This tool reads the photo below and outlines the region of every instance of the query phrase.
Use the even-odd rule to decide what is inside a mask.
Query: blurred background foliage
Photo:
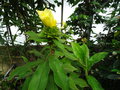
[[[37,9],[42,10],[45,8],[51,9],[54,10],[55,5],[51,3],[47,0],[16,0],[18,1],[14,0],[1,0],[0,3],[0,8],[1,6],[0,10],[1,14],[0,12],[1,22],[3,24],[1,24],[4,29],[4,26],[7,30],[4,34],[5,36],[10,37],[11,42],[9,42],[13,45],[14,45],[14,41],[16,37],[17,36],[13,36],[11,30],[11,26],[15,26],[19,28],[18,29],[21,33],[22,34],[23,34],[28,31],[32,31],[37,32],[42,26],[40,21],[36,12]]]
[[[86,38],[87,42],[85,42],[88,46],[90,49],[91,55],[98,52],[105,51],[109,52],[108,58],[107,56],[104,61],[101,62],[97,65],[92,68],[92,72],[91,72],[101,83],[105,90],[119,90],[120,78],[120,1],[118,0],[67,0],[67,1],[72,7],[76,6],[75,10],[67,22],[67,27],[69,28],[66,33],[72,35],[72,34],[77,35],[79,35],[77,42],[81,43],[83,38]],[[51,0],[0,0],[0,25],[1,23],[0,30],[0,45],[1,43],[0,55],[5,55],[5,56],[1,56],[4,58],[4,62],[6,59],[10,60],[14,58],[11,56],[25,56],[29,58],[31,58],[32,57],[28,54],[28,50],[35,47],[30,46],[30,45],[33,41],[27,42],[29,41],[25,41],[24,45],[16,45],[14,44],[15,40],[18,35],[12,35],[11,28],[11,26],[16,26],[21,33],[19,34],[24,34],[28,31],[32,31],[36,32],[40,31],[43,26],[38,17],[37,12],[36,14],[36,9],[42,10],[45,8],[52,9],[50,10],[55,10],[55,5],[60,6],[62,5],[62,3],[56,0],[54,0],[54,4],[49,1]],[[94,29],[94,24],[104,24],[103,30],[108,32],[105,35],[104,32],[99,33],[99,35],[94,32],[93,27]],[[95,40],[92,40],[92,34],[95,34]],[[110,9],[110,13],[107,13],[108,9]],[[3,49],[2,45],[6,47]],[[5,27],[6,31],[3,31]],[[27,40],[27,36],[25,35],[25,36]],[[108,14],[109,15],[104,15],[104,14]],[[5,58],[7,56],[9,58]]]
[[[119,90],[120,78],[119,69],[120,71],[120,1],[118,0],[66,0],[73,6],[77,5],[77,6],[74,12],[70,17],[70,20],[66,22],[75,35],[79,35],[79,37],[77,41],[80,42],[81,40],[81,38],[86,38],[89,40],[88,45],[91,49],[90,49],[92,53],[94,53],[102,51],[106,51],[110,52],[108,56],[105,60],[101,62],[93,68],[93,72],[92,72],[101,82],[101,83],[105,89],[106,90]],[[107,31],[107,34],[104,34],[104,32],[100,32],[99,34],[96,34],[94,38],[96,38],[97,44],[94,44],[95,41],[91,41],[92,33],[94,33],[93,27],[94,29],[94,24],[104,24],[103,31]],[[110,13],[107,13],[108,9],[110,9]],[[107,15],[104,15],[105,14]]]

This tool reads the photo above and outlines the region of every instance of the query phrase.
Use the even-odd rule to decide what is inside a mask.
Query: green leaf
[[[89,76],[86,77],[89,85],[92,87],[92,90],[104,90],[100,84],[96,79],[95,77],[89,75]]]
[[[57,57],[62,56],[64,56],[68,58],[69,59],[75,61],[73,60],[77,60],[78,59],[74,56],[75,55],[65,50],[64,51],[56,50],[55,49],[55,54]]]
[[[81,1],[79,0],[73,0],[75,1],[71,4],[73,4],[72,7],[76,5]]]
[[[25,32],[27,33],[25,34],[29,35],[29,39],[27,40],[33,40],[39,43],[42,42],[47,42],[47,40],[45,39],[41,39],[41,37],[36,33],[32,31]]]
[[[26,4],[28,3],[21,3],[22,7],[24,7],[28,9],[29,11],[30,9],[30,7]]]
[[[76,86],[75,82],[74,81],[70,76],[69,79],[69,85],[71,89],[72,90],[79,90]]]
[[[16,76],[20,77],[18,78],[22,78],[25,77],[29,72],[33,72],[32,71],[31,69],[36,66],[41,62],[38,60],[39,61],[29,62],[26,64],[22,66],[18,67],[10,73],[9,78],[8,76],[8,80],[10,80]]]
[[[48,76],[50,69],[50,68],[47,61],[46,61],[42,63],[41,63],[36,70],[33,76],[29,85],[29,86],[28,90],[45,90],[45,89],[47,85],[48,80]]]
[[[65,45],[65,47],[68,51],[72,51],[72,50],[71,46],[67,45]]]
[[[51,75],[53,74],[49,75],[49,78],[46,90],[58,90],[58,89],[54,81],[53,75]]]
[[[68,78],[66,74],[65,75],[64,71],[62,67],[62,63],[54,56],[50,56],[49,59],[49,64],[51,69],[52,69],[54,76],[55,83],[60,87],[63,89],[61,90],[69,90],[68,82]]]
[[[114,33],[114,37],[116,37],[120,35],[120,31],[118,31]]]
[[[89,55],[89,51],[88,47],[84,44],[81,46],[77,43],[72,42],[71,44],[72,44],[73,53],[74,53],[77,58],[78,58],[81,65],[85,66],[87,61],[88,61]]]
[[[115,28],[117,31],[120,31],[120,26],[119,26]]]
[[[25,63],[26,62],[27,64],[28,60],[26,57],[22,56],[21,56]]]
[[[87,87],[88,87],[88,85],[86,81],[84,79],[80,78],[79,79],[79,75],[75,73],[71,73],[70,76],[74,81],[76,85],[77,85],[82,88]]]
[[[31,79],[31,77],[30,77],[26,78],[26,79],[22,87],[22,90],[28,90],[29,83]]]
[[[75,68],[75,67],[70,64],[72,63],[66,63],[62,65],[64,66],[63,67],[65,71],[69,73],[77,70],[77,68]]]
[[[62,50],[66,49],[65,48],[64,44],[63,44],[59,41],[58,40],[54,40],[55,45],[61,49]]]
[[[69,74],[71,75],[70,76],[73,78],[79,78],[79,74],[78,74],[74,72]]]
[[[59,41],[55,40],[54,41],[55,45],[59,48],[60,48],[63,54],[68,58],[72,60],[77,60],[77,59],[72,53],[68,52],[65,48],[66,46]]]
[[[55,50],[55,54],[57,57],[62,56],[64,56],[63,52],[59,50]]]
[[[29,40],[32,40],[39,41],[39,37],[38,37],[37,33],[36,33],[32,31],[25,32],[27,33],[25,34],[29,35]]]
[[[28,52],[31,53],[38,57],[42,56],[40,55],[42,54],[38,51],[34,49]]]
[[[104,57],[105,59],[105,56],[109,53],[105,52],[99,52],[101,53],[97,53],[91,57],[88,61],[88,69],[89,69],[95,64],[102,60]]]
[[[119,80],[120,78],[120,74],[119,76],[120,72],[119,74],[110,74],[106,77],[109,79],[115,80]]]
[[[76,60],[78,59],[74,56],[75,55],[71,53],[66,50],[64,50],[63,53],[67,58],[72,60]]]
[[[120,74],[120,70],[118,69],[113,69],[110,71],[115,72],[118,74]]]
[[[92,1],[91,4],[97,5],[101,5],[96,1]]]
[[[80,78],[74,78],[76,84],[82,88],[87,87],[88,87],[88,85],[84,79]]]
[[[86,44],[83,44],[81,47],[83,51],[84,55],[84,60],[86,64],[89,58],[89,50]]]

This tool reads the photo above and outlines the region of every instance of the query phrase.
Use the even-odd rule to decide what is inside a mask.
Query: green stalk
[[[85,76],[88,76],[88,71],[89,70],[85,69]]]
[[[85,59],[86,62],[84,63],[86,64],[85,71],[85,76],[88,76],[88,59]]]

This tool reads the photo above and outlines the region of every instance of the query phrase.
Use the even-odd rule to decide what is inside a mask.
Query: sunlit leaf
[[[28,90],[45,90],[46,87],[48,82],[48,76],[50,69],[50,68],[47,61],[46,61],[42,63],[41,63],[36,70],[30,82]]]
[[[88,76],[86,77],[88,82],[88,83],[92,88],[92,90],[104,90],[100,84],[96,79],[96,78],[92,76]]]
[[[42,56],[40,55],[42,54],[38,51],[34,49],[30,51],[28,51],[38,57]]]
[[[61,49],[62,50],[66,49],[65,48],[64,43],[63,45],[60,41],[54,40],[55,45]]]
[[[69,85],[71,89],[72,90],[79,90],[76,85],[74,81],[70,76],[69,78]]]
[[[70,72],[69,73],[77,70],[77,68],[76,68],[69,63],[65,63],[64,65],[63,63],[63,67],[66,72]]]
[[[36,33],[32,31],[29,31],[25,33],[29,36],[28,40],[33,40],[39,43],[42,42],[47,42],[47,39],[43,39]]]
[[[33,62],[29,62],[26,64],[22,66],[18,67],[10,73],[9,78],[8,76],[8,80],[10,80],[16,76],[18,76],[20,78],[26,77],[24,76],[26,75],[30,72],[32,72],[32,70],[31,69],[36,66],[41,62],[39,61],[35,61]]]
[[[105,59],[105,56],[109,53],[105,52],[101,52],[99,53],[94,54],[96,55],[91,56],[91,58],[87,61],[89,61],[88,64],[88,69],[89,69],[95,64],[102,60],[104,57]]]
[[[58,90],[58,87],[56,85],[52,74],[50,75],[49,76],[48,83],[46,89],[47,90]]]
[[[66,46],[59,41],[55,40],[54,41],[55,45],[60,48],[63,54],[68,58],[72,60],[77,60],[77,58],[71,53],[65,49]]]
[[[61,88],[64,90],[69,90],[68,82],[68,78],[66,74],[65,75],[64,71],[62,67],[62,63],[54,56],[50,56],[49,59],[49,64],[51,69],[52,69],[54,76],[55,83]]]
[[[79,75],[75,73],[71,73],[71,75],[70,75],[73,80],[74,80],[75,84],[82,88],[87,87],[88,87],[88,86],[87,82],[83,79],[79,77]]]
[[[84,79],[80,78],[74,78],[76,84],[81,87],[84,88],[84,87],[88,87],[88,85],[86,81]]]
[[[77,43],[72,42],[72,46],[73,52],[75,55],[79,60],[79,61],[83,66],[86,65],[87,60],[88,62],[89,55],[89,51],[88,47],[84,44],[81,46]]]
[[[26,79],[22,87],[22,90],[28,90],[29,83],[31,79],[31,77],[30,77],[26,78]]]
[[[28,60],[26,57],[22,56],[21,56],[25,63],[26,62],[27,64]]]

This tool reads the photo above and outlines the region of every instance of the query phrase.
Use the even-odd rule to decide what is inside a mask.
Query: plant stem
[[[14,40],[13,39],[11,30],[9,24],[7,25],[6,26],[8,33],[10,36],[12,46],[14,46]]]
[[[61,28],[63,24],[63,12],[64,4],[64,0],[61,0],[62,5],[61,6]]]
[[[85,76],[88,76],[88,71],[89,70],[85,69]]]

